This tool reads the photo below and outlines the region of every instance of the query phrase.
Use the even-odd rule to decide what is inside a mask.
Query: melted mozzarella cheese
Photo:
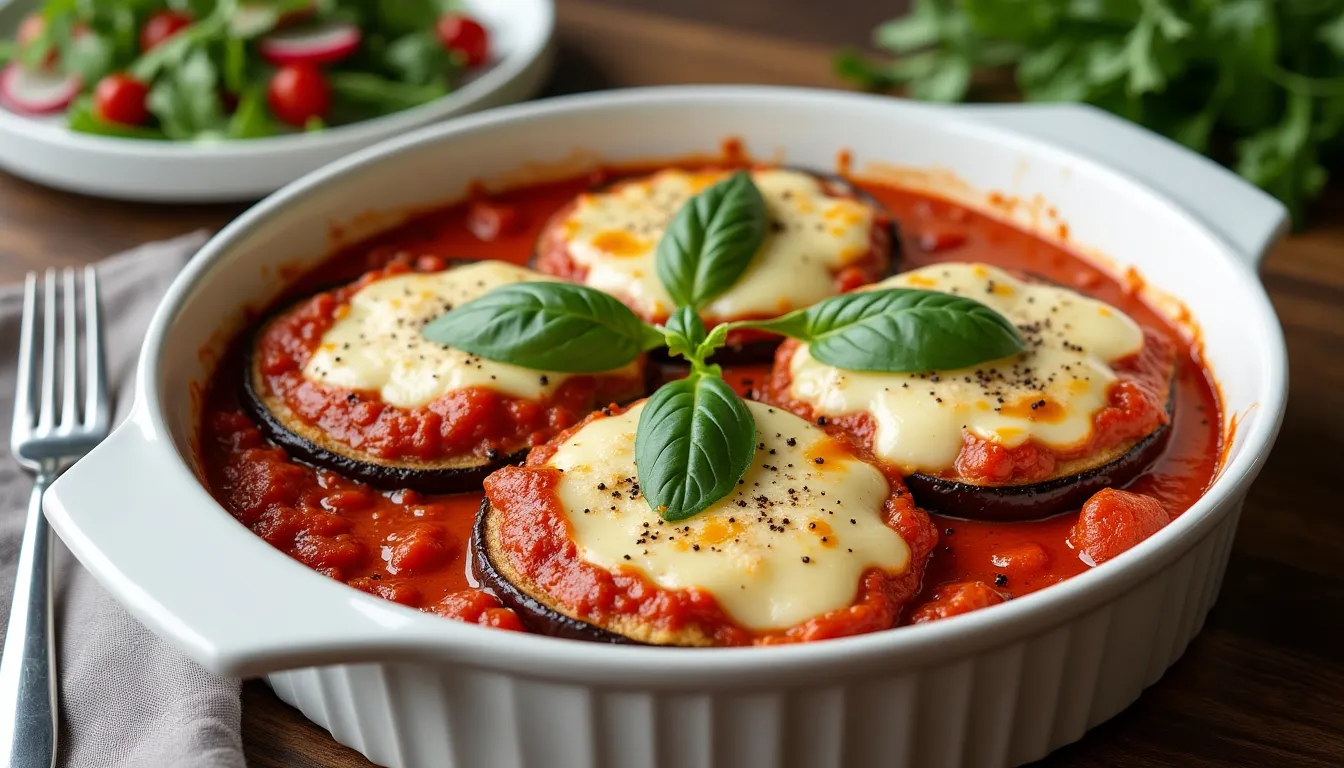
[[[819,301],[835,294],[833,273],[869,253],[874,211],[856,200],[828,196],[819,182],[808,174],[784,170],[757,170],[751,174],[766,203],[770,225],[760,250],[736,284],[711,302],[701,313],[708,320],[723,320],[754,316],[775,316]],[[658,278],[654,258],[656,244],[675,213],[688,198],[728,176],[724,173],[695,173],[673,168],[619,185],[611,191],[580,195],[573,210],[560,225],[572,259],[587,270],[586,284],[622,298],[646,318],[665,318],[674,306]]]
[[[755,630],[782,629],[854,603],[862,574],[874,566],[898,574],[908,566],[910,551],[905,541],[883,522],[883,505],[889,494],[889,483],[878,469],[858,459],[816,427],[782,410],[749,401],[762,447],[735,492],[691,519],[676,523],[663,522],[637,489],[634,456],[635,431],[643,403],[620,415],[595,420],[573,435],[555,454],[551,464],[563,471],[557,490],[582,558],[606,569],[634,568],[664,589],[699,587],[713,595],[726,614],[743,627]]]
[[[508,263],[484,261],[439,272],[402,274],[375,281],[352,295],[344,313],[326,333],[302,372],[308,380],[349,389],[377,391],[385,404],[408,408],[424,405],[452,391],[473,387],[489,388],[513,397],[536,400],[553,392],[570,375],[538,371],[492,361],[424,339],[419,333],[423,325],[450,309],[506,284],[555,279]]]
[[[1018,356],[966,369],[915,374],[849,372],[816,361],[802,345],[791,360],[791,394],[825,416],[867,411],[875,421],[874,452],[906,472],[945,473],[952,468],[963,445],[964,433],[1011,448],[1031,439],[1052,448],[1067,449],[1083,444],[1091,433],[1093,415],[1108,403],[1108,387],[1117,378],[1109,364],[1141,351],[1144,337],[1139,326],[1119,309],[1064,288],[1020,281],[1000,269],[981,264],[938,264],[898,275],[870,288],[908,287],[964,295],[986,304],[1017,325],[1028,345]]]

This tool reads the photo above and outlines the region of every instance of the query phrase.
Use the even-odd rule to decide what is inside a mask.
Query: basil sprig
[[[757,449],[755,420],[743,401],[715,368],[708,369],[696,366],[687,378],[667,383],[654,392],[645,403],[636,430],[635,458],[641,491],[655,511],[666,521],[684,520],[702,511],[729,494],[751,465]]]
[[[824,363],[847,370],[899,373],[957,369],[1014,355],[1024,347],[1018,329],[999,313],[978,302],[962,296],[911,289],[892,288],[839,295],[771,320],[744,323],[740,325],[776,332],[808,343],[811,356]]]
[[[636,429],[635,458],[642,495],[663,520],[680,521],[702,512],[729,494],[751,465],[758,447],[753,414],[722,377],[721,368],[707,362],[733,330],[751,328],[782,334],[809,343],[812,356],[825,363],[852,371],[903,372],[955,369],[1014,355],[1024,344],[1014,325],[988,307],[967,297],[910,289],[877,290],[840,295],[772,320],[721,323],[709,331],[696,311],[732,285],[748,267],[764,236],[766,217],[763,200],[748,175],[740,172],[688,201],[674,218],[656,252],[659,277],[679,306],[664,326],[648,325],[617,299],[589,287],[559,282],[518,283],[498,288],[439,317],[422,330],[424,337],[489,359],[540,370],[591,374],[620,368],[661,345],[691,365],[688,377],[662,385],[646,401]]]
[[[640,320],[630,309],[608,294],[585,286],[554,282],[526,282],[502,286],[435,319],[421,330],[424,338],[470,352],[484,358],[540,370],[575,373],[594,373],[613,370],[633,362],[644,352],[664,344],[664,334]]]
[[[659,279],[677,305],[700,309],[733,285],[747,268],[764,240],[767,220],[764,200],[748,173],[740,171],[688,200],[675,215],[657,244],[655,259]]]

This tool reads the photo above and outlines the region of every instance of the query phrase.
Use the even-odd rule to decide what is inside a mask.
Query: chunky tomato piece
[[[1024,543],[1002,548],[991,555],[991,562],[995,567],[1004,571],[1008,577],[1033,575],[1046,571],[1050,565],[1050,556],[1041,545],[1034,542]]]
[[[1172,520],[1159,501],[1149,496],[1107,488],[1093,495],[1085,504],[1078,520],[1070,532],[1070,542],[1079,552],[1080,558],[1089,565],[1096,565],[1115,557],[1146,539],[1168,524]]]
[[[385,580],[375,575],[352,579],[347,582],[350,586],[365,592],[403,605],[414,606],[421,601],[421,591],[414,586],[401,581],[395,581]]]
[[[388,563],[394,573],[416,574],[429,572],[446,564],[456,555],[460,545],[440,526],[430,523],[422,523],[410,528],[396,533],[388,539],[389,552]]]
[[[124,73],[114,73],[103,78],[96,86],[94,92],[94,105],[97,115],[105,121],[133,126],[143,125],[148,122],[150,114],[147,106],[148,86]]]
[[[140,33],[139,42],[141,51],[146,52],[156,47],[191,24],[193,19],[190,15],[172,10],[164,10],[155,13],[148,18]]]
[[[331,106],[331,92],[325,76],[317,67],[309,64],[291,64],[280,68],[272,77],[267,90],[268,103],[273,114],[282,121],[292,126],[303,127],[311,120],[324,118],[329,114]]]
[[[500,238],[520,231],[524,223],[516,207],[491,203],[484,201],[478,201],[471,204],[467,214],[466,226],[476,237],[485,242],[491,242]]]
[[[970,581],[950,584],[939,587],[934,591],[932,600],[916,609],[910,619],[911,623],[922,623],[956,616],[1004,602],[1006,597],[982,581]]]
[[[496,598],[480,590],[470,588],[448,594],[440,602],[428,609],[432,612],[441,616],[498,628],[520,631],[524,629],[521,621],[513,611],[502,607]]]
[[[487,60],[489,52],[489,34],[482,25],[468,16],[458,13],[449,13],[440,18],[437,25],[437,31],[443,45],[451,51],[458,53],[467,67],[479,66]]]
[[[920,248],[927,253],[938,253],[958,248],[966,242],[966,236],[963,231],[957,229],[932,227],[924,229],[919,235],[918,240]]]

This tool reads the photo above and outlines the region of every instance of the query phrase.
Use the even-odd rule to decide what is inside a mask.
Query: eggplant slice
[[[903,249],[899,225],[895,218],[877,198],[838,174],[824,173],[805,168],[784,165],[780,169],[809,175],[819,180],[833,194],[850,196],[877,211],[887,214],[888,260],[886,269],[875,278],[875,282],[898,273]],[[776,349],[782,337],[726,345],[715,352],[708,362],[721,365],[740,365],[767,364],[772,361]],[[568,215],[575,203],[568,203],[555,213],[542,228],[527,266],[537,270],[540,255],[543,251],[564,246],[560,238],[551,234],[558,231],[558,223]],[[683,364],[683,359],[669,356],[665,349],[660,348],[650,353],[652,362]],[[602,192],[628,179],[619,178],[592,186],[589,192]]]
[[[479,491],[484,478],[496,469],[523,460],[530,446],[526,441],[508,451],[491,452],[487,457],[473,454],[450,456],[430,461],[413,458],[385,459],[333,439],[321,429],[303,421],[281,399],[269,393],[254,352],[269,325],[310,298],[311,294],[283,305],[262,319],[244,349],[239,386],[239,401],[265,436],[294,456],[316,466],[332,470],[350,478],[384,490],[408,489],[433,494]],[[642,396],[647,389],[654,367],[646,364],[637,387],[617,400],[622,402]],[[474,260],[452,260],[453,268],[472,264]]]
[[[263,379],[253,351],[266,326],[262,324],[247,349],[240,391],[240,403],[251,416],[266,437],[292,455],[316,466],[328,469],[376,488],[391,490],[406,488],[426,493],[453,493],[478,490],[485,476],[504,465],[521,461],[528,451],[526,446],[511,454],[490,458],[473,455],[448,457],[432,462],[409,459],[388,460],[334,441],[320,429],[304,422],[279,398],[266,392]]]
[[[493,593],[502,604],[516,613],[528,631],[560,638],[614,644],[645,645],[639,642],[580,620],[567,616],[526,591],[518,585],[524,581],[502,558],[493,558],[490,553],[499,536],[498,520],[488,499],[483,499],[473,528],[470,559],[474,576],[479,584]],[[542,590],[532,590],[541,595]]]
[[[1171,432],[1170,420],[1174,413],[1175,384],[1174,373],[1166,407],[1169,421],[1129,446],[1104,451],[1100,456],[1066,462],[1063,475],[1037,483],[1012,486],[983,486],[917,473],[905,477],[906,485],[921,505],[944,516],[991,522],[1017,522],[1043,519],[1078,509],[1097,491],[1107,487],[1122,488],[1148,469],[1163,453]]]

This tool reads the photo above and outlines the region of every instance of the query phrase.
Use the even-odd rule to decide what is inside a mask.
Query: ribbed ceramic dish
[[[583,768],[1006,767],[1041,757],[1125,708],[1182,654],[1216,597],[1244,495],[1270,449],[1286,402],[1286,361],[1281,331],[1254,269],[1283,228],[1284,208],[1223,169],[1164,140],[1090,108],[1060,106],[936,107],[862,95],[770,88],[694,87],[613,92],[510,107],[435,127],[347,158],[276,193],[221,232],[178,278],[152,324],[141,361],[133,416],[111,438],[59,480],[47,496],[46,514],[74,553],[136,616],[214,672],[266,676],[280,696],[378,764],[397,767]],[[612,647],[493,630],[445,620],[380,600],[313,573],[252,535],[213,500],[197,479],[192,452],[199,384],[208,377],[219,341],[282,287],[273,267],[278,254],[310,264],[328,253],[330,222],[350,238],[389,226],[404,209],[458,198],[472,179],[514,180],[598,158],[615,161],[711,152],[730,135],[757,156],[823,169],[835,168],[837,150],[849,150],[855,171],[894,173],[981,207],[989,190],[1017,198],[1019,206],[994,209],[1029,228],[1058,230],[1051,206],[1084,253],[1098,253],[1116,270],[1137,269],[1152,299],[1178,317],[1188,308],[1223,396],[1225,430],[1233,439],[1217,481],[1194,507],[1150,539],[1100,568],[1005,604],[931,624],[808,645],[736,649]]]

